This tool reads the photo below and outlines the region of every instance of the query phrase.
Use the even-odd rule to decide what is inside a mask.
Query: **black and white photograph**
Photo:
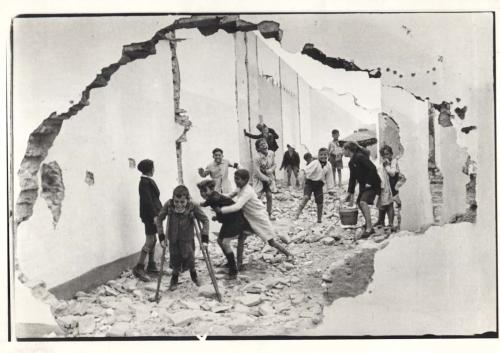
[[[326,12],[267,12],[21,13],[11,18],[7,124],[9,284],[9,341],[197,340],[260,340],[460,338],[498,339],[495,76],[495,11]]]

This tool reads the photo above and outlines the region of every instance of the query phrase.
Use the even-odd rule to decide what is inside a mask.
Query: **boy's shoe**
[[[237,275],[238,272],[235,259],[234,253],[229,253],[227,256],[228,261],[229,265],[229,279],[235,279]]]
[[[200,285],[201,287],[201,284],[198,278],[196,270],[192,270],[194,271],[190,271],[190,275],[192,280],[195,285],[199,287]]]
[[[178,279],[178,274],[173,274],[171,278],[169,289],[171,291],[173,291],[177,289]]]
[[[146,271],[148,273],[158,275],[159,273],[159,271],[157,267],[155,262],[149,262]]]
[[[375,233],[373,229],[369,230],[371,231],[366,231],[366,230],[360,235],[360,239],[366,239],[370,237],[370,235],[374,234]]]
[[[144,270],[144,265],[142,264],[138,264],[133,268],[132,272],[135,277],[142,281],[149,282],[147,281],[151,281],[151,278],[148,276]]]

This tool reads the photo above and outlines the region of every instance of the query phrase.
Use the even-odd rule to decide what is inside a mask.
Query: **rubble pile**
[[[293,241],[287,246],[295,258],[288,262],[284,256],[255,236],[249,237],[246,241],[242,270],[235,281],[228,279],[224,256],[212,237],[209,249],[223,300],[218,302],[201,253],[196,254],[197,268],[202,285],[198,288],[191,281],[188,273],[181,274],[177,290],[171,293],[168,288],[171,271],[165,266],[166,276],[162,278],[160,290],[161,298],[159,304],[153,301],[158,281],[146,282],[137,281],[129,269],[116,279],[112,280],[88,293],[79,292],[69,301],[57,301],[52,304],[52,310],[57,322],[67,337],[173,336],[198,335],[292,335],[322,322],[324,304],[331,303],[332,280],[353,281],[357,275],[362,280],[354,282],[365,284],[354,286],[355,295],[360,294],[371,279],[373,271],[373,253],[384,244],[371,240],[357,241],[361,228],[344,229],[340,224],[338,216],[339,199],[345,197],[342,190],[337,189],[335,197],[325,195],[325,212],[323,223],[316,224],[316,205],[311,201],[296,222],[293,217],[302,194],[302,190],[280,187],[280,192],[274,195],[274,212],[277,219],[274,224],[278,234],[287,233]],[[335,297],[349,296],[349,283],[341,288],[337,286]],[[359,271],[352,269],[353,264],[362,264]],[[359,256],[369,249],[370,257]],[[350,270],[341,270],[342,266],[352,266]]]

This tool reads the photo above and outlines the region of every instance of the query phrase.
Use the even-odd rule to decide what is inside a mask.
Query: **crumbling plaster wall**
[[[402,229],[416,231],[425,226],[433,223],[432,206],[428,168],[429,145],[428,126],[428,109],[427,102],[415,99],[410,93],[400,88],[382,86],[382,112],[393,118],[400,128],[400,140],[405,150],[399,161],[400,170],[406,177],[406,183],[400,190],[400,197],[403,205],[402,218]],[[385,136],[380,139],[385,140]]]
[[[137,252],[143,242],[144,227],[138,216],[138,181],[140,173],[128,166],[128,158],[141,159],[150,158],[155,161],[155,178],[161,191],[166,191],[176,179],[176,170],[172,166],[175,156],[175,130],[172,105],[172,86],[169,49],[167,43],[159,43],[157,47],[157,54],[146,61],[137,61],[120,69],[106,87],[92,92],[91,104],[71,119],[67,120],[47,156],[47,161],[57,161],[61,168],[65,186],[65,196],[62,206],[61,218],[54,230],[50,213],[42,197],[38,198],[34,206],[32,217],[17,228],[17,256],[21,269],[27,277],[45,280],[49,288],[73,278],[97,266]],[[85,183],[86,170],[94,174],[95,182],[91,187]],[[147,96],[143,94],[144,87],[153,87]]]

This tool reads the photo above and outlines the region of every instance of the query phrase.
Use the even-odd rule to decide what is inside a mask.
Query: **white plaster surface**
[[[440,335],[473,335],[495,330],[496,323],[495,270],[495,254],[489,246],[490,240],[481,239],[481,226],[468,223],[462,223],[429,228],[425,234],[419,235],[403,232],[392,238],[386,248],[376,253],[374,262],[375,270],[373,280],[364,293],[356,297],[339,299],[326,309],[324,322],[314,330],[307,331],[307,335],[417,335],[431,334]]]
[[[382,91],[382,110],[396,121],[400,128],[400,138],[405,151],[399,162],[400,171],[406,176],[406,182],[400,190],[400,196],[402,203],[402,229],[415,231],[433,222],[432,207],[428,169],[429,141],[428,136],[428,103],[417,100],[410,94],[402,89],[383,86]]]

